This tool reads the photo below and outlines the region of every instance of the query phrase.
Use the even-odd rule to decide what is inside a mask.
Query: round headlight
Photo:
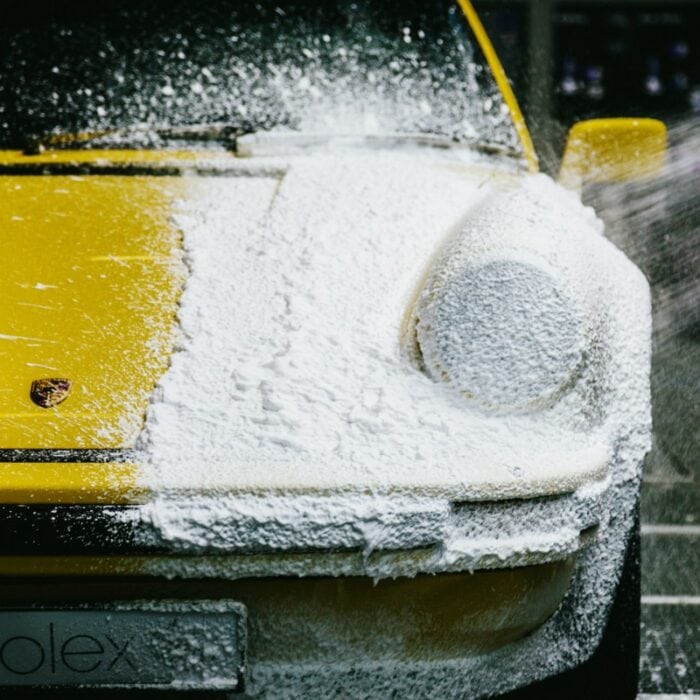
[[[466,396],[494,409],[523,408],[556,398],[570,383],[582,359],[583,331],[580,315],[556,273],[537,261],[510,259],[491,259],[457,265],[429,278],[417,302],[416,315],[416,338],[426,370],[433,379],[446,382]]]

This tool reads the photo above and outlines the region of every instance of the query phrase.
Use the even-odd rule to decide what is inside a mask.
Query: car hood
[[[608,441],[536,415],[495,415],[482,411],[458,393],[427,376],[410,356],[411,311],[436,252],[480,205],[519,189],[527,175],[462,149],[411,146],[361,147],[257,154],[209,166],[201,159],[164,177],[162,172],[60,173],[4,178],[7,258],[18,261],[2,284],[6,375],[17,379],[3,395],[3,445],[9,448],[127,448],[135,465],[134,480],[141,489],[163,493],[380,491],[441,492],[453,498],[503,498],[568,491],[603,474],[611,452]],[[73,389],[63,404],[47,409],[34,405],[28,393],[32,381],[40,378],[70,378]]]
[[[499,498],[518,495],[523,489],[565,491],[606,469],[608,446],[532,415],[491,415],[454,390],[428,377],[411,355],[411,311],[435,255],[481,204],[520,188],[523,174],[461,149],[402,147],[351,147],[326,145],[322,150],[298,148],[259,156],[252,147],[241,175],[192,179],[174,217],[183,234],[188,273],[177,321],[184,337],[148,408],[145,428],[137,444],[146,456],[142,479],[152,490],[298,491],[373,490],[451,491],[454,495],[497,494]]]

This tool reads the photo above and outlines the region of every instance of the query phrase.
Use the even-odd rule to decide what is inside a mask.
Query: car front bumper
[[[605,573],[621,555],[614,529],[631,527],[623,504],[635,503],[636,483],[614,485],[609,478],[583,485],[571,494],[524,500],[459,503],[419,501],[410,513],[393,513],[368,543],[367,523],[372,521],[370,509],[362,522],[348,518],[323,529],[315,540],[302,530],[296,542],[287,530],[282,539],[295,545],[290,551],[256,547],[244,517],[229,523],[232,546],[202,545],[190,552],[180,542],[165,539],[153,525],[134,517],[133,507],[98,506],[4,506],[0,513],[0,525],[6,534],[0,555],[0,594],[4,606],[86,604],[99,601],[180,599],[229,600],[244,604],[248,611],[247,692],[254,696],[289,697],[345,695],[379,697],[398,690],[405,697],[487,696],[509,690],[577,665],[595,650],[617,582]],[[273,527],[289,528],[283,517]]]

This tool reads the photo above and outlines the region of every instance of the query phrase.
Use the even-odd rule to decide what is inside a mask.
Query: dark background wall
[[[675,1],[657,0],[476,0],[476,5],[516,88],[536,144],[550,170],[556,166],[566,130],[576,120],[598,116],[656,116],[669,120],[687,119],[692,113],[700,117],[700,2],[696,0]]]

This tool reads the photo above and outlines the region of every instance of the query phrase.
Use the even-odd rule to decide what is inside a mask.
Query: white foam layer
[[[536,412],[510,416],[508,420],[485,413],[454,390],[424,374],[407,356],[410,314],[423,277],[443,242],[456,235],[470,211],[502,189],[517,190],[513,175],[462,150],[404,148],[394,149],[349,148],[289,157],[283,177],[194,178],[178,213],[190,270],[179,313],[182,343],[153,397],[141,443],[149,463],[143,479],[155,490],[229,490],[418,489],[450,493],[454,498],[511,496],[572,490],[585,478],[598,477],[610,454],[607,441],[562,420],[554,422]],[[574,247],[590,225],[585,216],[576,222],[577,236],[561,236],[562,246]]]
[[[645,279],[601,234],[594,215],[545,176],[519,176],[473,160],[462,151],[372,150],[358,148],[288,156],[282,177],[195,178],[178,214],[190,271],[179,314],[182,341],[152,400],[140,442],[145,462],[143,480],[155,493],[140,515],[181,551],[224,551],[236,537],[260,538],[284,551],[299,534],[317,543],[332,531],[335,545],[369,550],[386,542],[410,546],[418,526],[443,547],[437,557],[415,566],[413,572],[515,565],[567,556],[578,548],[581,529],[598,524],[593,544],[580,555],[572,586],[561,608],[534,634],[491,655],[410,665],[411,687],[406,688],[406,665],[399,662],[358,671],[341,662],[326,670],[309,665],[258,664],[252,657],[252,694],[325,697],[344,692],[357,696],[376,694],[378,688],[412,697],[496,694],[575,665],[590,655],[603,630],[633,519],[642,459],[649,447],[649,297]],[[545,381],[546,399],[496,411],[422,371],[415,352],[415,301],[441,275],[459,274],[459,260],[508,255],[540,259],[576,306],[579,359],[569,377],[553,394]],[[448,500],[534,496],[576,490],[591,501],[591,521],[574,523],[566,512],[537,511],[536,501],[523,501],[524,508],[468,511],[483,527],[466,531],[448,518]],[[240,566],[252,576],[309,574],[311,558],[239,556]],[[184,557],[158,563],[157,574],[227,576],[226,560]],[[326,574],[412,575],[385,558],[378,567],[354,553]],[[326,643],[341,650],[344,642],[329,623]],[[182,490],[208,495],[187,500],[177,496]],[[188,570],[188,559],[212,570]],[[607,470],[605,498],[598,481]],[[548,517],[557,527],[537,527]]]

